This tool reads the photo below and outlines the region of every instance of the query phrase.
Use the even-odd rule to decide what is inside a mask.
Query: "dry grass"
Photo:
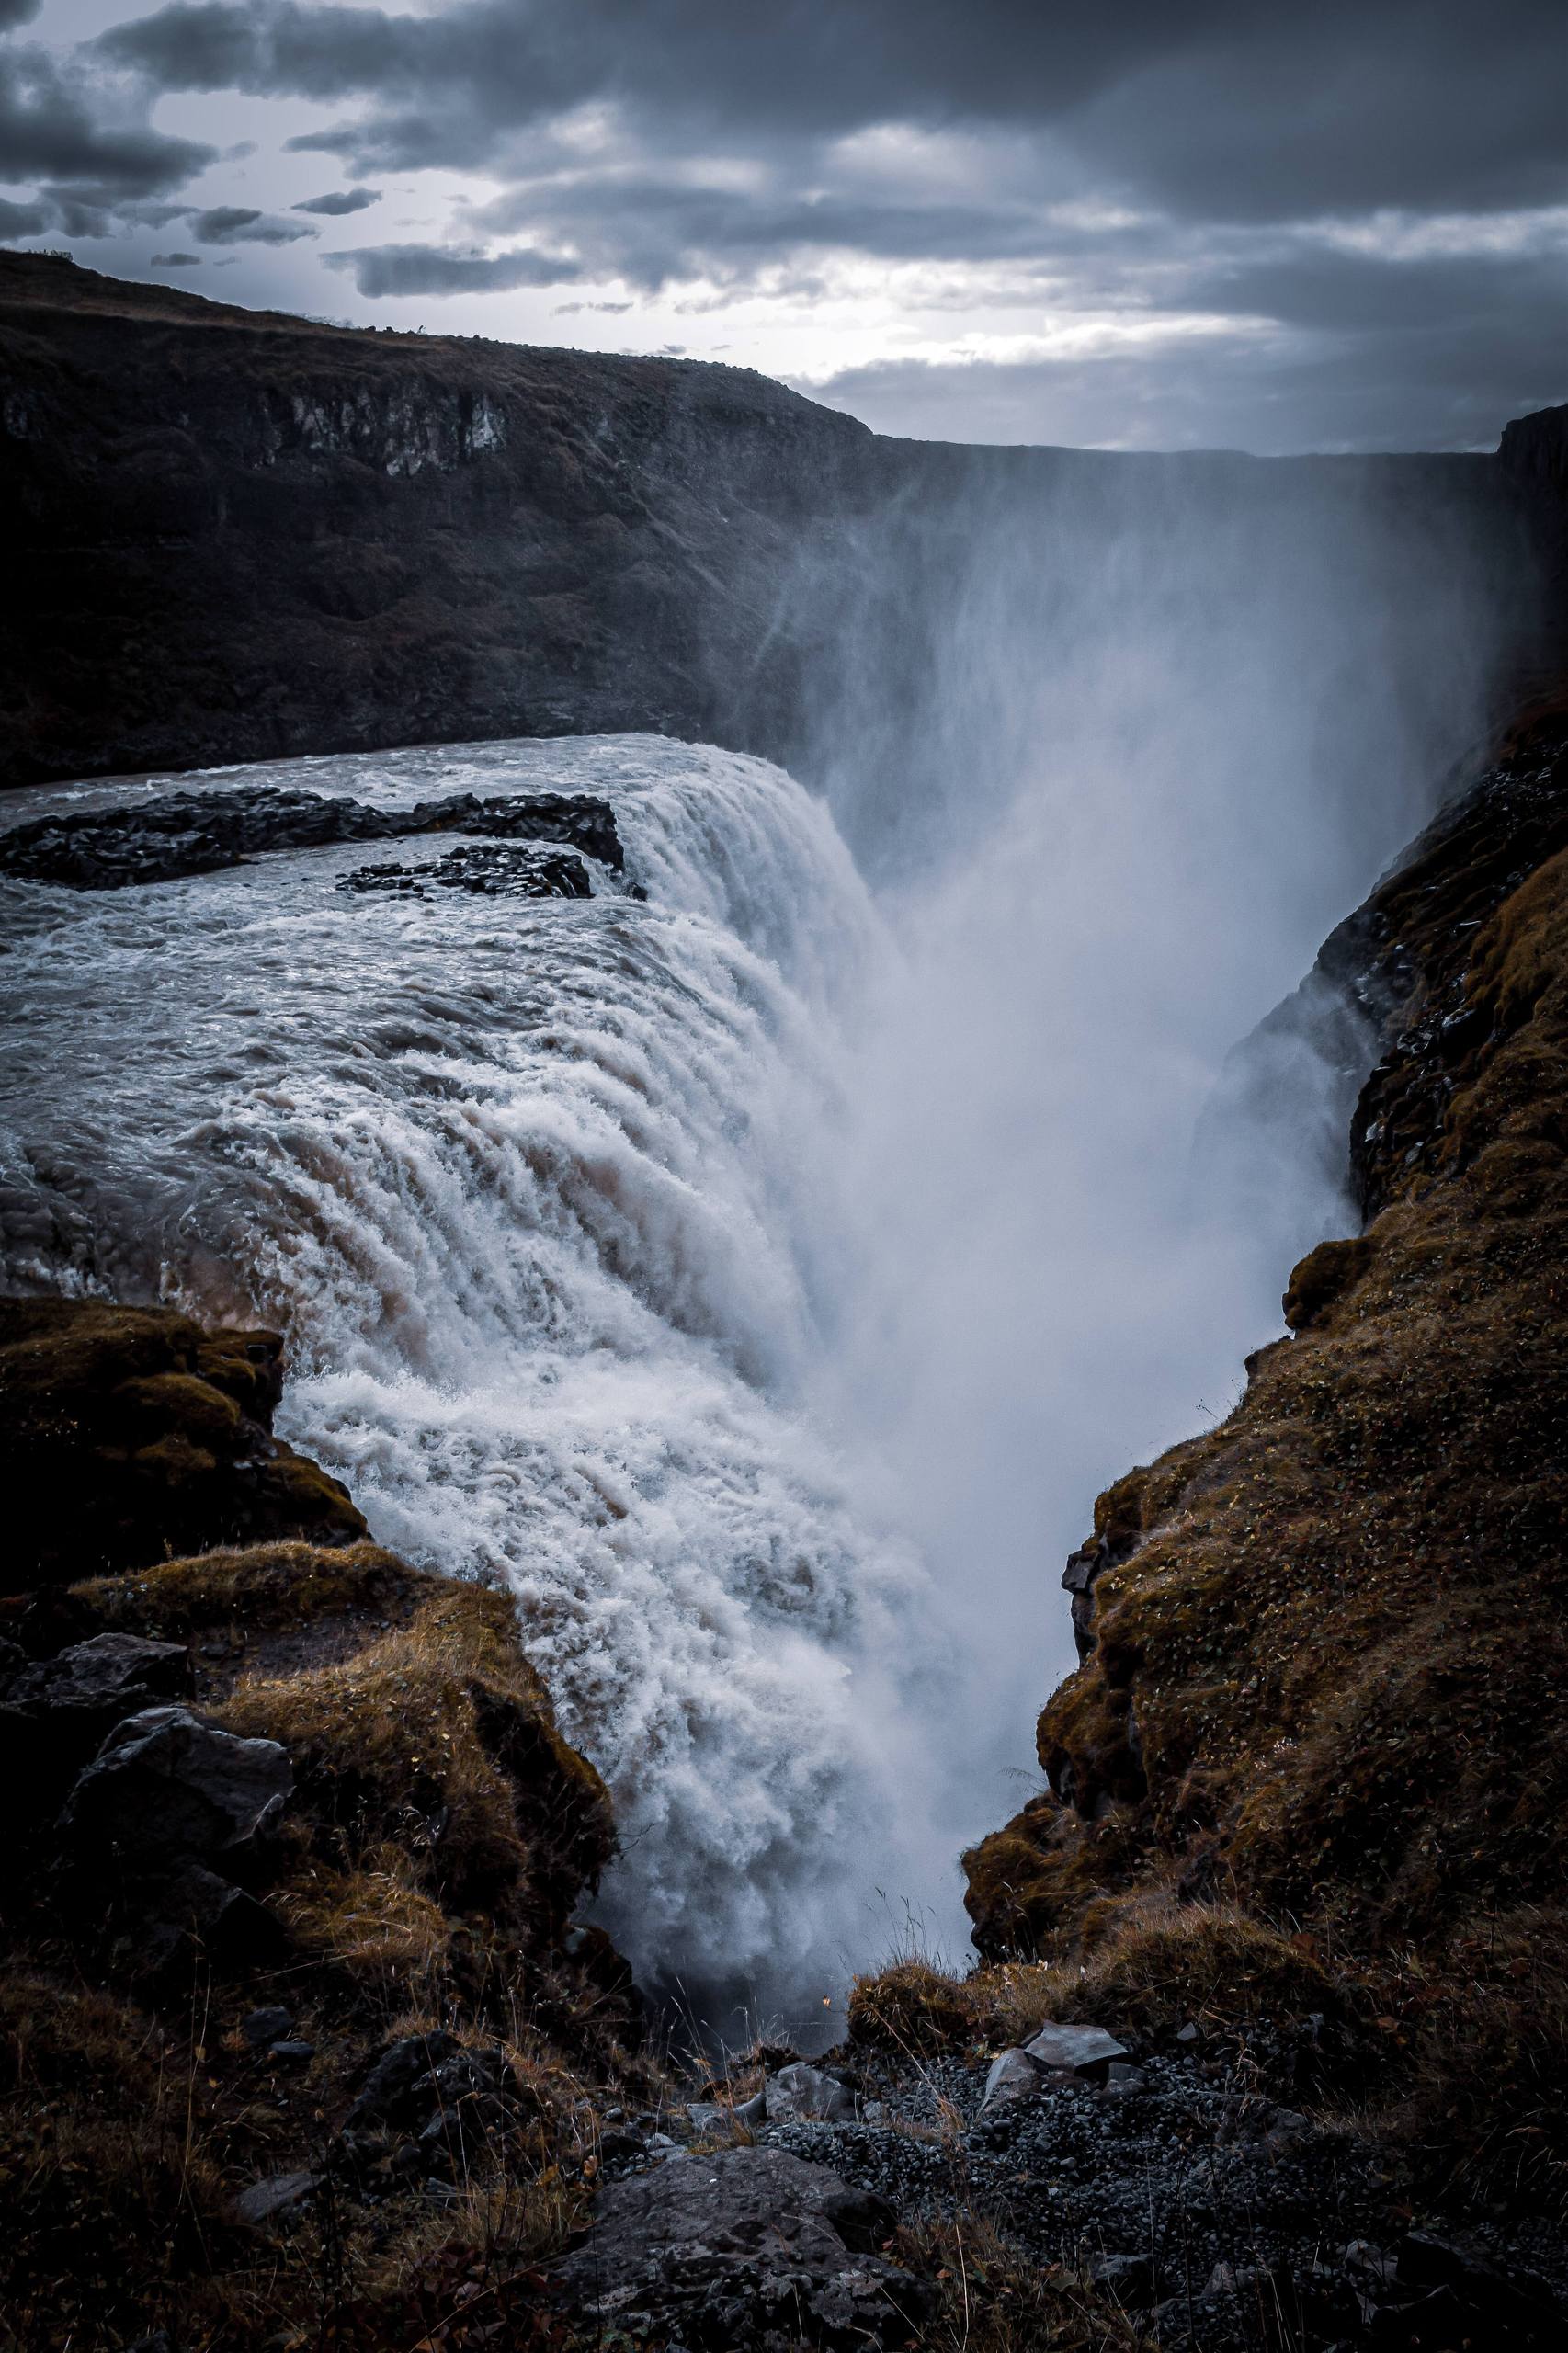
[[[963,2212],[953,2220],[904,2225],[894,2243],[893,2256],[912,2271],[935,2279],[937,2311],[917,2337],[924,2353],[1139,2353],[1149,2342],[1119,2309],[1079,2282],[1062,2265],[1044,2267],[1012,2245],[978,2214]]]

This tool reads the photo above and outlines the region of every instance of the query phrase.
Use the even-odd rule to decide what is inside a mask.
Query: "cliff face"
[[[1568,1400],[1568,723],[1537,722],[1442,817],[1325,950],[1324,967],[1380,1023],[1383,1052],[1354,1115],[1353,1155],[1370,1222],[1361,1235],[1320,1246],[1293,1272],[1283,1306],[1293,1335],[1251,1358],[1245,1396],[1225,1423],[1120,1480],[1098,1500],[1092,1538],[1067,1565],[1084,1664],[1047,1702],[1038,1733],[1050,1790],[968,1857],[971,1909],[983,1952],[1090,1960],[1155,1925],[1238,1918],[1328,1972],[1344,2002],[1387,2035],[1395,2083],[1447,2161],[1528,2189],[1562,2188],[1568,2152],[1559,2094],[1568,2059],[1562,1815],[1568,1802],[1568,1627],[1562,1430]]]
[[[437,741],[629,729],[672,733],[798,760],[813,718],[843,705],[858,742],[882,728],[890,775],[920,754],[931,649],[952,625],[943,597],[988,560],[984,531],[1051,532],[1064,500],[1088,529],[1167,508],[1178,531],[1185,494],[1246,505],[1322,496],[1415,511],[1457,505],[1473,539],[1518,505],[1511,466],[1480,457],[1261,461],[1234,457],[1163,459],[892,442],[753,373],[724,367],[348,329],[219,305],[175,290],[108,280],[50,256],[0,253],[0,522],[23,586],[0,659],[0,783]],[[1540,451],[1527,436],[1517,453],[1532,485]]]
[[[793,689],[788,649],[765,650],[780,555],[853,506],[855,468],[873,438],[863,427],[741,370],[333,328],[97,278],[61,260],[0,255],[0,514],[25,585],[6,657],[5,780],[430,740],[631,728],[722,736],[738,696],[761,727]]]

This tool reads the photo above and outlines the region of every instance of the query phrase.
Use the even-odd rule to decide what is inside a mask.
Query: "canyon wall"
[[[0,254],[0,517],[24,588],[0,660],[0,782],[431,742],[633,729],[699,738],[820,767],[823,724],[842,723],[850,667],[875,674],[876,694],[849,699],[851,724],[873,703],[890,773],[919,750],[918,688],[928,646],[949,627],[942,584],[984,568],[975,534],[996,522],[1049,538],[1064,500],[1076,522],[1192,497],[1254,503],[1301,494],[1460,510],[1469,537],[1518,529],[1518,468],[1479,456],[1262,461],[1238,457],[1154,458],[892,442],[750,371],[711,364],[526,348],[468,339],[357,329],[221,305],[176,290],[107,279],[50,255]],[[1531,477],[1540,453],[1527,438],[1517,453]]]

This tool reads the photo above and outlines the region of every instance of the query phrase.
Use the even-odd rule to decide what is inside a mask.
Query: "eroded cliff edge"
[[[1506,2203],[1559,2202],[1568,2173],[1568,1986],[1563,1816],[1568,1802],[1568,1625],[1562,1434],[1568,1400],[1568,726],[1559,715],[1526,726],[1329,943],[1321,967],[1377,1021],[1382,1052],[1357,1106],[1351,1144],[1366,1231],[1317,1248],[1292,1274],[1283,1305],[1292,1334],[1249,1358],[1245,1395],[1225,1422],[1123,1478],[1098,1500],[1092,1536],[1066,1570],[1084,1657],[1040,1718],[1039,1757],[1051,1787],[967,1858],[970,1906],[982,1952],[1054,1964],[1078,2011],[1333,2008],[1369,2039],[1360,2082],[1434,2175]]]

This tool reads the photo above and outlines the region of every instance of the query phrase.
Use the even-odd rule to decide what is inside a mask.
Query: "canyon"
[[[17,2343],[128,2347],[1047,2345],[1073,2352],[1551,2346],[1566,2311],[1560,1428],[1568,784],[1568,411],[1511,424],[1494,458],[1172,460],[895,444],[742,370],[381,335],[246,313],[3,255],[4,499],[34,591],[9,645],[4,893],[13,1017],[0,1162],[0,1431],[14,1529],[0,1609],[0,1731],[10,1763],[1,2176],[15,2218],[1,2308]],[[977,1961],[856,1927],[867,1880],[960,1847]],[[1124,1442],[1148,1458],[1105,1486],[1038,1639],[1002,1553],[1041,1586],[1090,1465]],[[1010,1809],[994,1795],[1017,1693],[1039,1715],[1040,1785]],[[1247,1333],[1244,1387],[1216,1413],[1189,1395]],[[1037,1261],[1057,1268],[1037,1323],[1008,1321]]]

